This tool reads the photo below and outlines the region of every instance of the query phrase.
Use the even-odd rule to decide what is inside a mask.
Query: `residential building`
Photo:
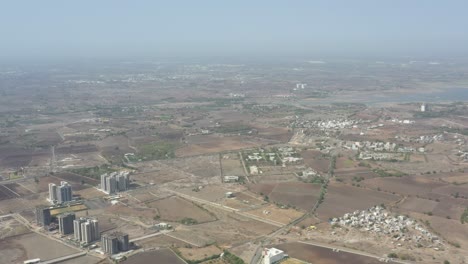
[[[53,183],[49,183],[49,200],[52,204],[53,203],[57,200],[57,185]]]
[[[129,250],[129,238],[128,234],[120,232],[112,232],[114,233],[104,234],[101,238],[101,245],[102,251],[103,251],[107,254],[111,255],[116,254],[120,252]]]
[[[223,180],[224,180],[225,183],[231,182],[235,182],[239,181],[239,176],[224,176]]]
[[[49,225],[51,222],[51,217],[50,208],[48,207],[38,206],[40,207],[36,207],[35,214],[36,212],[36,220],[37,224],[45,227]]]
[[[67,182],[62,180],[60,186],[57,187],[57,190],[56,199],[58,203],[63,203],[72,201],[72,190],[71,185]]]
[[[74,225],[73,221],[75,220],[75,214],[73,213],[66,213],[57,216],[59,228],[59,232],[64,235],[70,234],[73,233],[74,229]]]
[[[129,186],[129,172],[127,171],[121,171],[119,172],[114,172],[109,174],[105,174],[101,175],[101,190],[107,193],[108,194],[113,194],[117,192],[121,192],[127,190]]]
[[[74,220],[74,236],[75,240],[82,242],[80,243],[88,244],[100,238],[100,234],[98,221],[97,219],[87,218],[82,218],[84,217]]]

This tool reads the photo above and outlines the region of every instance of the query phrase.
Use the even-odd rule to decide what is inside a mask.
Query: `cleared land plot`
[[[220,220],[213,222],[190,226],[186,226],[182,229],[178,229],[174,232],[170,233],[172,236],[189,241],[197,245],[201,246],[216,242],[221,248],[224,245],[232,245],[238,243],[243,243],[262,235],[267,235],[278,228],[275,226],[271,225],[251,219],[235,213],[226,214],[223,210],[219,216],[217,212],[217,215]]]
[[[249,137],[235,136],[221,137],[214,135],[198,135],[194,136],[188,137],[189,145],[179,148],[176,152],[176,156],[181,157],[192,156],[196,155],[212,153],[216,153],[224,151],[228,151],[237,150],[245,148],[252,148],[257,147],[268,142],[258,139]]]
[[[8,238],[0,241],[0,263],[21,263],[25,260],[29,259],[38,258],[42,260],[48,260],[72,254],[77,253],[78,251],[55,241],[34,233],[29,233],[22,235]]]
[[[214,255],[220,255],[223,251],[215,245],[205,247],[201,248],[178,248],[178,249],[182,256],[185,260],[196,261],[201,260]]]
[[[289,205],[304,210],[308,210],[312,209],[318,198],[320,193],[320,185],[307,183],[297,182],[284,182],[282,183],[269,183],[251,184],[248,186],[250,190],[256,193],[263,195],[268,196],[269,200],[283,205]]]
[[[140,253],[133,256],[132,256],[123,262],[121,263],[128,264],[145,264],[149,263],[168,264],[185,264],[185,262],[180,259],[175,253],[168,249],[164,249],[160,250]]]
[[[336,217],[358,210],[363,210],[376,205],[392,203],[400,199],[399,196],[377,191],[361,188],[351,186],[333,182],[331,182],[328,187],[324,202],[319,207],[317,211],[319,218],[325,221],[332,217]]]
[[[255,206],[255,207],[264,203],[263,198],[259,197],[257,199],[256,195],[252,194],[246,194],[246,192],[236,192],[238,193],[234,193],[234,197],[225,199],[220,203],[222,204],[229,207],[239,209],[247,209]]]
[[[216,217],[213,215],[206,209],[202,207],[191,202],[176,196],[171,197],[167,198],[148,203],[147,206],[156,210],[158,215],[161,220],[174,222],[178,222],[186,218],[191,218],[195,220],[199,223],[214,221],[216,220]]]
[[[146,164],[142,172],[138,172],[131,175],[131,179],[139,183],[152,184],[162,184],[173,181],[185,178],[188,176],[183,173],[177,172],[167,167],[163,167],[158,164],[153,164],[153,167],[149,168],[150,164]]]
[[[224,157],[221,161],[222,165],[223,175],[227,175],[244,176],[245,174],[243,167],[240,160],[239,159],[234,159],[234,155],[237,158],[237,154],[230,154],[226,156],[230,157],[228,159],[224,159]]]
[[[275,205],[267,205],[269,206],[262,207],[254,210],[248,211],[246,211],[247,214],[251,214],[259,217],[277,222],[284,224],[287,224],[303,215],[304,214],[296,210],[290,208],[286,208],[282,209]]]
[[[150,237],[150,238],[135,242],[135,243],[144,248],[169,247],[185,247],[190,245],[182,241],[165,235],[157,235],[159,236]]]
[[[335,252],[331,249],[319,247],[311,245],[300,243],[290,243],[273,246],[286,252],[291,257],[311,263],[318,264],[344,264],[342,263],[351,264],[378,264],[382,263],[377,259],[359,255],[345,252],[341,251],[339,252]]]
[[[189,188],[180,190],[180,192],[185,194],[199,198],[205,200],[214,202],[215,201],[220,201],[224,199],[225,195],[226,192],[233,191],[227,188],[217,185],[207,185],[195,192],[193,188]]]
[[[0,239],[5,239],[9,237],[25,234],[30,232],[30,230],[25,226],[12,217],[4,217],[0,218]]]
[[[211,177],[220,175],[220,168],[219,155],[212,155],[208,156],[201,156],[195,157],[181,158],[164,161],[162,162],[170,166],[192,174],[196,175],[200,177]]]

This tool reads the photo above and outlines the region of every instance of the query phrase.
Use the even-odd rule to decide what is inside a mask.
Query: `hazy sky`
[[[192,55],[277,54],[281,55],[296,54],[352,54],[356,55],[381,54],[415,55],[420,54],[468,54],[468,1],[432,0],[367,0],[318,1],[310,0],[299,1],[289,0],[278,1],[272,0],[188,0],[184,1],[132,0],[123,1],[109,0],[47,1],[0,0],[0,57],[54,56],[127,56]]]

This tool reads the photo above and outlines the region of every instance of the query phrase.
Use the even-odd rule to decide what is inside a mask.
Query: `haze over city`
[[[0,245],[0,263],[45,264],[307,264],[439,264],[468,264],[468,30],[468,1],[274,1],[117,1],[19,1],[0,2]]]
[[[274,1],[106,1],[91,1],[67,2],[54,1],[5,1],[0,4],[0,31],[2,38],[0,57],[78,57],[185,56],[262,55],[267,56],[300,55],[339,56],[396,55],[400,56],[467,55],[468,39],[466,32],[467,17],[465,11],[468,7],[466,1]]]

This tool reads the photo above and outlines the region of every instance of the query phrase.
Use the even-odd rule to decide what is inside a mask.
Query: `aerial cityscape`
[[[426,56],[395,55],[335,56],[312,53],[271,56],[228,55],[224,56],[136,56],[53,59],[17,59],[0,53],[4,59],[0,63],[0,263],[129,264],[157,263],[162,264],[280,264],[468,263],[468,56]]]

